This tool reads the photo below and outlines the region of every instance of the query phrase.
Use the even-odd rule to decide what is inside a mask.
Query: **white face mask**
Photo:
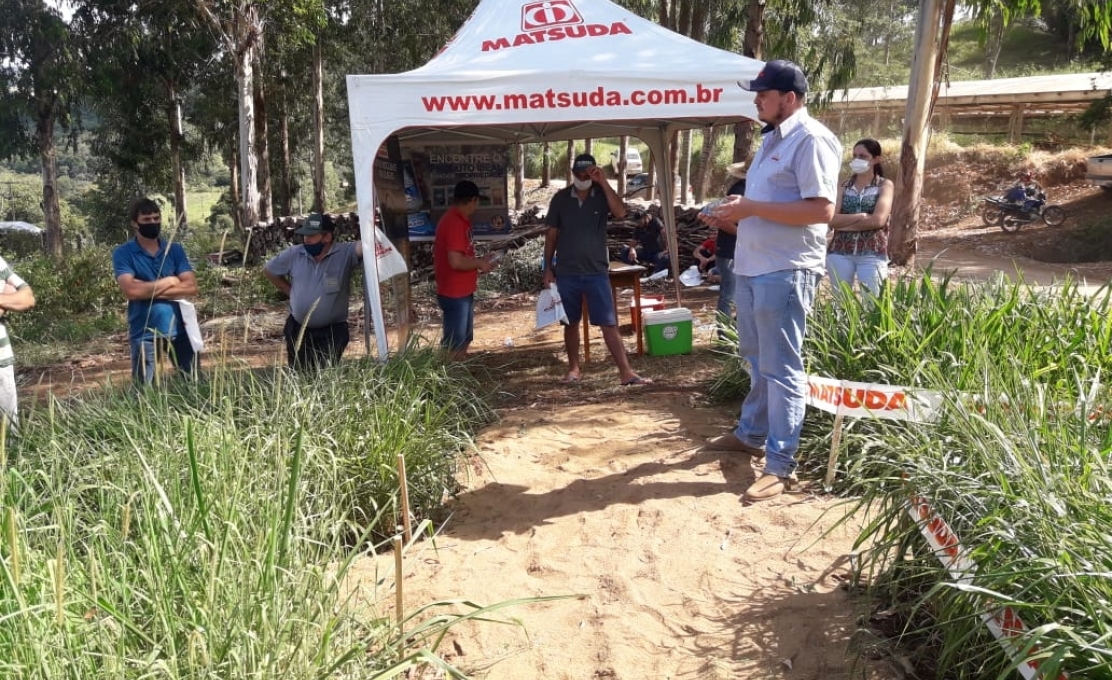
[[[591,179],[581,180],[577,178],[573,178],[573,183],[576,189],[582,191],[588,190],[592,186],[593,182]]]
[[[855,174],[865,173],[872,165],[869,161],[862,159],[854,158],[849,163],[849,169]]]

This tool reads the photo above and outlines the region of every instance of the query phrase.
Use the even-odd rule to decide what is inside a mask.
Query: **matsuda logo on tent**
[[[619,34],[632,34],[630,28],[623,22],[619,21],[608,24],[594,23],[587,23],[579,11],[571,0],[548,0],[536,2],[527,2],[522,5],[521,33],[515,36],[483,41],[482,48],[484,52],[573,38],[594,37]]]
[[[523,5],[522,10],[522,31],[526,33],[559,26],[563,26],[583,23],[582,17],[570,0],[557,1],[533,2]]]

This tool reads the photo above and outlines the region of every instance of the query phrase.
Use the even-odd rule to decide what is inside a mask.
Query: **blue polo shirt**
[[[168,244],[160,238],[157,252],[152,256],[141,247],[135,238],[115,248],[112,258],[114,271],[117,280],[121,275],[130,274],[138,281],[151,282],[167,276],[177,276],[194,271],[182,246],[178,243]],[[184,328],[177,302],[167,299],[128,300],[128,310],[129,340],[149,339],[157,335],[173,338]]]

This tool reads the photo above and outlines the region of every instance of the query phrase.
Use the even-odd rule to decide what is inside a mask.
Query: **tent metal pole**
[[[662,216],[668,237],[668,246],[671,272],[675,289],[677,307],[682,306],[682,288],[678,273],[679,262],[678,233],[675,216],[674,174],[667,148],[668,140],[672,131],[671,126],[663,125],[659,127],[647,129],[642,138],[650,148],[657,171],[658,177],[657,181],[660,187]]]

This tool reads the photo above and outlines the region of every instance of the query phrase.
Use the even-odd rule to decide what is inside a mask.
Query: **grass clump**
[[[1112,438],[1107,377],[1112,371],[1110,289],[1089,297],[1072,281],[1052,289],[1037,289],[1001,276],[988,284],[966,285],[927,273],[893,282],[877,297],[841,293],[820,298],[810,319],[804,356],[809,374],[848,380],[925,388],[944,394],[942,416],[933,424],[913,424],[875,419],[845,421],[836,488],[853,499],[857,516],[870,518],[859,539],[863,565],[882,610],[895,613],[892,633],[909,646],[920,676],[967,679],[1008,676],[1018,665],[989,633],[981,618],[1009,604],[1031,630],[1019,638],[1020,649],[1038,656],[1046,678],[1065,670],[1075,677],[1112,678],[1112,536],[1106,529],[1112,521]],[[948,572],[927,546],[907,511],[912,496],[921,494],[955,531],[975,569],[960,579]],[[803,473],[824,474],[830,448],[833,416],[809,408],[800,453]],[[736,357],[713,390],[719,398],[738,398],[747,389],[748,377]]]
[[[473,381],[455,367],[446,367],[430,352],[415,352],[383,364],[350,362],[310,379],[287,372],[219,371],[200,383],[173,382],[160,388],[87,393],[78,401],[53,401],[26,414],[19,438],[0,448],[0,517],[4,527],[0,558],[0,675],[7,677],[255,677],[318,678],[337,674],[354,678],[386,677],[423,662],[449,668],[434,656],[438,633],[455,619],[488,611],[463,602],[432,618],[411,616],[402,626],[356,608],[342,584],[353,559],[374,550],[377,538],[393,534],[397,518],[396,454],[405,454],[413,512],[420,518],[433,516],[453,489],[459,448],[492,416],[475,394]]]

